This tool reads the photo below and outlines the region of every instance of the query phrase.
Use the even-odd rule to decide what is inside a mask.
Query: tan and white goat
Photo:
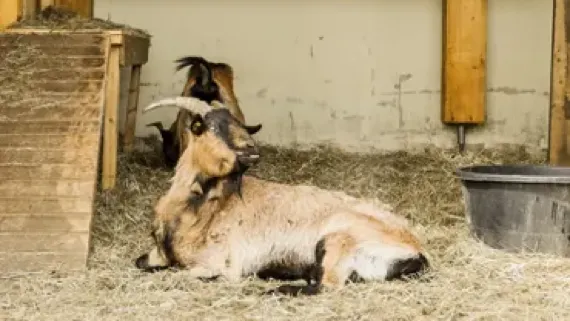
[[[188,132],[189,142],[177,166],[170,189],[157,203],[153,225],[154,249],[136,259],[136,266],[146,271],[178,266],[188,270],[191,278],[225,278],[233,282],[254,274],[264,278],[287,279],[305,278],[307,286],[281,286],[275,292],[293,294],[317,294],[322,287],[341,287],[348,281],[389,280],[421,273],[429,266],[420,242],[410,230],[406,220],[393,214],[388,207],[370,200],[359,199],[337,191],[330,191],[307,185],[285,185],[244,175],[247,168],[257,163],[260,158],[253,136],[262,126],[244,126],[224,108],[213,108],[202,101],[186,97],[161,100],[146,109],[169,105],[187,109],[192,116],[186,127]]]

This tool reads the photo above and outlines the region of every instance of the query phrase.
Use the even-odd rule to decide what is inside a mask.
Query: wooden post
[[[569,16],[567,13],[570,6],[570,0],[555,0],[554,5],[553,32],[552,67],[551,82],[551,98],[550,115],[549,138],[549,153],[548,157],[550,165],[570,165],[570,148],[567,146],[570,141],[568,138],[568,123],[570,119],[570,103],[568,99],[569,95],[568,56],[568,28],[570,27]]]
[[[22,16],[27,19],[30,19],[35,17],[38,12],[39,7],[39,3],[38,0],[20,0],[22,3]]]
[[[38,0],[39,2],[39,9],[40,11],[49,6],[54,6],[55,4],[55,0]]]
[[[59,7],[63,7],[74,11],[81,16],[87,18],[93,18],[93,0],[55,0],[54,5]]]
[[[107,73],[106,96],[105,104],[104,127],[103,153],[102,176],[102,189],[107,190],[115,187],[117,167],[118,127],[118,109],[120,94],[120,63],[121,47],[113,42],[112,36],[110,42],[110,46],[107,65]]]
[[[442,110],[442,119],[443,123],[462,124],[480,124],[485,121],[486,77],[487,17],[487,0],[446,0],[444,8],[443,40],[444,38],[442,91],[443,95]]]
[[[128,100],[126,114],[125,130],[124,139],[124,145],[125,151],[130,151],[132,150],[135,133],[136,125],[137,113],[139,96],[141,65],[134,65],[131,70],[131,73],[129,89]]]
[[[40,4],[40,10],[50,6],[60,7],[65,8],[71,10],[75,12],[81,16],[87,18],[93,18],[93,4],[94,4],[93,0],[39,0]]]
[[[0,30],[18,20],[18,17],[22,15],[22,6],[23,2],[20,0],[0,0]]]

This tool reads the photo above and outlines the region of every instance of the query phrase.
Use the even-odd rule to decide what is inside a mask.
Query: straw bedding
[[[467,232],[459,183],[453,172],[458,166],[476,163],[541,163],[543,158],[530,155],[521,149],[470,152],[462,156],[450,151],[430,150],[415,154],[403,152],[380,155],[356,155],[325,148],[306,151],[298,151],[263,147],[263,161],[250,173],[263,178],[286,183],[307,183],[330,189],[342,189],[355,196],[375,196],[393,205],[397,211],[411,220],[417,233],[426,244],[434,270],[418,281],[350,285],[343,289],[308,298],[276,298],[259,296],[260,291],[277,285],[249,279],[237,285],[220,282],[204,283],[188,279],[183,271],[145,274],[134,269],[133,260],[151,245],[149,223],[153,205],[168,186],[169,173],[162,165],[156,141],[150,139],[140,145],[141,149],[129,155],[120,155],[117,188],[112,192],[98,192],[92,228],[92,248],[88,271],[72,273],[55,272],[26,275],[0,275],[0,320],[260,320],[392,320],[570,320],[570,261],[545,255],[510,254],[490,249],[472,239]],[[21,80],[6,69],[15,70],[14,65],[4,65],[0,80],[3,84],[15,86]],[[24,90],[7,90],[0,101],[12,101],[14,92],[29,92]],[[4,57],[3,61],[24,62],[22,57]],[[13,27],[26,27],[22,23]]]
[[[134,269],[133,260],[150,246],[149,225],[152,206],[168,186],[169,173],[162,165],[158,148],[150,139],[140,146],[147,146],[147,150],[120,156],[119,179],[116,191],[98,194],[96,211],[93,224],[93,249],[89,261],[90,270],[83,273],[48,273],[20,276],[5,276],[0,278],[0,310],[8,320],[212,320],[558,320],[569,319],[570,265],[567,260],[544,255],[510,254],[490,249],[469,237],[463,218],[462,196],[454,172],[457,166],[475,163],[539,163],[544,161],[519,149],[472,152],[459,156],[450,151],[430,150],[416,154],[401,152],[382,155],[348,154],[325,148],[306,151],[283,150],[267,146],[263,147],[263,161],[250,173],[255,176],[286,183],[308,183],[331,189],[341,188],[354,195],[375,196],[391,204],[413,222],[416,231],[427,245],[434,269],[421,280],[380,284],[352,284],[341,290],[328,292],[316,297],[283,299],[258,296],[260,292],[278,284],[251,279],[239,284],[229,284],[222,281],[207,283],[186,279],[184,271],[144,274]]]

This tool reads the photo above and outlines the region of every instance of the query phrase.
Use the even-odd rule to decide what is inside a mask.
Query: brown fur
[[[192,114],[193,119],[187,121],[185,125],[188,144],[177,165],[170,189],[158,202],[155,208],[154,235],[156,246],[151,252],[138,258],[136,263],[139,268],[149,269],[177,266],[189,269],[189,276],[200,278],[224,277],[235,282],[245,276],[261,272],[289,278],[314,278],[317,284],[299,289],[291,286],[279,289],[286,293],[316,294],[321,287],[341,286],[353,277],[365,280],[389,280],[421,272],[428,266],[420,242],[410,230],[405,219],[393,214],[388,206],[371,199],[359,199],[342,192],[325,190],[314,186],[280,184],[243,175],[246,170],[258,161],[259,153],[252,137],[261,127],[244,125],[225,108],[204,111],[205,115]]]
[[[220,93],[221,103],[241,122],[245,124],[245,118],[240,106],[236,95],[235,95],[233,82],[234,78],[233,68],[225,63],[211,63],[212,77],[213,81],[218,85]],[[176,131],[176,135],[180,144],[180,156],[184,151],[188,143],[188,139],[184,130],[177,130],[177,128],[184,128],[182,127],[188,120],[190,115],[187,110],[181,109],[178,113],[176,119],[169,130]],[[192,65],[188,74],[187,79],[181,94],[183,96],[191,96],[191,88],[196,85],[196,79],[201,72],[199,65]]]
[[[234,91],[234,72],[232,67],[225,63],[216,63],[203,60],[209,65],[212,75],[211,74],[212,81],[219,87],[219,100],[223,105],[223,107],[228,109],[236,119],[245,125],[245,118],[240,106],[238,99]],[[166,149],[175,148],[178,150],[178,155],[182,155],[188,143],[188,138],[184,127],[190,118],[188,110],[180,109],[177,114],[175,121],[171,125],[168,130],[174,137],[173,147],[166,146]],[[203,76],[203,72],[199,64],[192,64],[187,75],[186,82],[180,96],[192,97],[192,88],[198,85],[196,82],[199,76]],[[169,159],[169,163],[176,163],[179,159]]]
[[[207,201],[196,212],[184,207],[185,201],[190,195],[191,185],[197,184],[195,178],[199,171],[189,171],[190,165],[185,171],[179,166],[170,190],[160,201],[156,209],[157,220],[180,218],[173,244],[176,262],[191,271],[190,275],[203,278],[221,276],[237,282],[241,277],[260,271],[265,266],[277,261],[294,267],[315,259],[312,249],[320,239],[324,240],[326,253],[320,265],[323,271],[320,283],[324,286],[342,286],[349,277],[350,271],[343,268],[343,260],[354,254],[357,247],[371,241],[388,246],[393,245],[411,253],[421,253],[422,249],[418,240],[409,230],[404,219],[392,215],[387,209],[371,200],[361,200],[340,192],[332,192],[309,186],[291,186],[265,181],[247,176],[243,177],[243,198],[231,193],[224,193],[224,186],[232,182],[223,178],[211,190],[205,191]],[[191,157],[192,149],[188,148],[183,157]],[[186,190],[186,197],[174,196],[183,195]]]

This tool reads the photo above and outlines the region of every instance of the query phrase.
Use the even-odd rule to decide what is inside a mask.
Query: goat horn
[[[206,113],[212,110],[212,106],[209,105],[204,101],[194,97],[187,97],[180,96],[176,97],[170,98],[165,98],[154,102],[148,105],[141,113],[145,113],[153,109],[161,107],[169,106],[186,109],[192,113],[204,115]]]

